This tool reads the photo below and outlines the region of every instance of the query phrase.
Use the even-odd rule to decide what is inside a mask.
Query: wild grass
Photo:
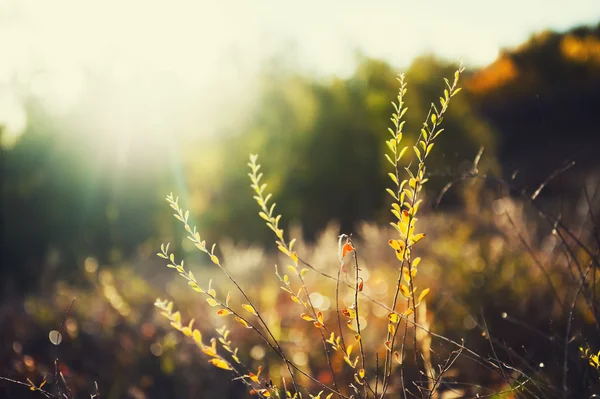
[[[177,197],[170,194],[166,199],[189,242],[212,267],[195,273],[168,243],[161,245],[158,255],[190,291],[171,283],[155,304],[171,331],[163,334],[160,321],[152,328],[138,308],[157,292],[140,276],[86,268],[92,290],[74,289],[63,284],[56,286],[51,305],[42,298],[29,303],[45,320],[67,318],[52,309],[65,309],[76,296],[80,305],[72,307],[72,317],[98,324],[109,319],[108,338],[121,325],[129,334],[126,341],[145,340],[161,360],[161,371],[179,373],[186,364],[190,367],[180,385],[209,373],[195,361],[204,357],[215,370],[209,379],[227,375],[232,385],[241,384],[248,393],[260,397],[295,398],[439,398],[468,397],[563,398],[592,397],[600,392],[600,348],[596,272],[600,264],[600,238],[597,221],[598,190],[590,186],[583,187],[579,205],[572,213],[546,207],[538,198],[548,181],[569,169],[570,162],[529,193],[515,184],[478,171],[479,153],[466,173],[453,177],[437,198],[429,197],[423,189],[436,174],[427,170],[428,162],[440,147],[438,140],[452,134],[441,127],[454,95],[460,93],[461,66],[451,80],[445,80],[440,100],[432,104],[416,139],[405,138],[407,82],[404,75],[398,76],[399,92],[393,104],[385,161],[389,166],[390,222],[386,227],[363,222],[354,234],[340,231],[334,224],[324,231],[314,244],[303,241],[301,228],[285,228],[257,155],[249,155],[249,183],[259,216],[272,234],[277,257],[256,248],[243,249],[232,244],[208,244]],[[49,398],[77,398],[74,380],[62,375],[57,360],[41,374],[23,381],[2,377]],[[469,213],[436,213],[433,208],[454,185],[478,182],[476,194],[467,196]],[[205,305],[194,320],[182,313],[189,313],[199,297]],[[125,357],[142,357],[140,348],[121,347]],[[206,381],[198,388],[208,395],[222,395],[222,389],[211,390]],[[105,305],[102,312],[89,312],[100,297]],[[102,384],[93,388],[92,398],[103,397]],[[200,349],[195,354],[178,336]],[[178,345],[186,356],[176,356]]]
[[[562,265],[546,270],[531,248],[524,229],[519,229],[508,210],[496,212],[509,220],[513,234],[531,256],[554,295],[559,306],[568,316],[563,348],[564,353],[563,382],[561,387],[544,377],[539,365],[532,368],[529,361],[506,345],[502,338],[492,336],[483,311],[478,315],[469,313],[468,306],[454,306],[463,316],[464,324],[480,330],[489,347],[485,355],[471,348],[461,339],[454,339],[431,330],[436,318],[447,319],[428,309],[427,298],[438,290],[438,296],[443,298],[444,282],[438,281],[437,287],[421,287],[419,272],[431,262],[418,256],[421,241],[426,242],[427,224],[419,223],[424,196],[423,188],[429,179],[427,162],[443,129],[442,124],[452,99],[460,90],[459,83],[463,68],[459,66],[451,82],[447,78],[439,102],[432,103],[414,145],[403,145],[406,85],[405,75],[398,76],[399,92],[393,107],[386,159],[390,165],[392,230],[384,239],[395,256],[395,262],[385,264],[388,287],[382,296],[376,292],[376,279],[368,277],[378,270],[361,251],[374,243],[357,241],[348,233],[339,234],[335,254],[338,262],[319,265],[308,260],[308,255],[296,249],[297,239],[286,233],[282,226],[282,215],[277,213],[273,196],[268,192],[257,155],[250,155],[250,182],[259,210],[259,216],[273,233],[276,247],[284,256],[283,266],[274,265],[275,280],[259,282],[265,291],[268,284],[277,284],[284,295],[277,295],[278,301],[290,301],[293,316],[312,326],[313,332],[302,337],[305,341],[291,345],[284,338],[284,322],[290,315],[272,315],[277,309],[262,308],[255,296],[260,293],[237,280],[219,258],[215,245],[208,245],[189,222],[189,212],[182,208],[177,197],[170,194],[167,198],[176,218],[182,223],[190,241],[224,274],[237,295],[235,301],[226,289],[198,279],[163,244],[159,256],[169,261],[168,267],[175,269],[193,290],[205,296],[205,300],[225,322],[227,327],[216,328],[217,338],[205,343],[193,320],[184,322],[171,301],[158,299],[155,303],[173,327],[192,339],[209,358],[211,364],[232,373],[232,378],[245,384],[249,392],[260,397],[319,398],[449,397],[448,391],[485,397],[524,397],[569,396],[573,392],[568,386],[570,360],[572,356],[571,320],[581,293],[596,325],[595,279],[588,278],[598,265],[598,252],[582,241],[557,218],[537,208],[544,219],[554,227],[552,231],[576,287],[556,287],[556,275],[564,276]],[[271,365],[250,367],[245,359],[251,360],[251,355],[239,351],[230,338],[231,325],[251,330],[278,357],[284,372]],[[471,361],[471,367],[486,369],[497,390],[466,382],[452,382],[450,377],[458,362]],[[324,355],[325,371],[314,377],[304,365],[318,361]],[[468,174],[460,176],[459,180],[494,178],[480,175],[477,170],[480,152]],[[598,369],[597,355],[588,349],[580,349],[591,365]],[[443,246],[444,239],[437,236],[430,246],[435,249]],[[543,184],[528,199],[533,206]],[[505,198],[503,204],[507,209],[516,204]],[[503,255],[487,253],[488,261]],[[459,248],[454,251],[463,256],[468,248]],[[397,275],[391,281],[388,276],[394,270]],[[438,342],[434,351],[431,344],[434,339]],[[321,306],[325,299],[331,306]],[[521,369],[525,363],[531,370]],[[384,315],[383,321],[374,314]],[[445,257],[457,256],[450,252]]]

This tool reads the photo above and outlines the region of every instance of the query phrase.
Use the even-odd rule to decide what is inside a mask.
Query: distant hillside
[[[580,177],[592,169],[600,169],[600,127],[598,123],[600,115],[600,23],[595,27],[578,27],[563,33],[546,31],[535,35],[519,47],[505,51],[494,63],[472,75],[467,84],[480,112],[500,134],[498,155],[507,175],[518,169],[523,183],[533,186],[568,159],[575,159],[579,166],[574,168],[575,174]],[[573,188],[581,185],[581,178],[569,179]]]

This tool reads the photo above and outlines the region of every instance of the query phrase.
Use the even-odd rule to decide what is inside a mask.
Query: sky
[[[127,92],[116,89],[114,95],[130,97],[130,103],[147,101],[148,88],[166,76],[173,77],[195,94],[190,98],[180,95],[179,101],[203,101],[207,104],[221,92],[231,93],[259,71],[265,60],[284,53],[298,69],[321,76],[346,75],[353,71],[357,53],[386,60],[399,68],[406,67],[415,56],[429,52],[451,59],[462,59],[469,66],[482,66],[494,61],[500,49],[513,47],[525,41],[531,34],[546,29],[564,30],[579,24],[597,24],[600,20],[600,0],[514,0],[492,1],[481,0],[359,1],[355,0],[335,1],[279,1],[120,0],[0,0],[0,121],[12,131],[21,130],[26,122],[20,102],[22,95],[14,90],[15,82],[46,101],[57,112],[65,112],[77,102],[84,80],[84,71],[99,70],[109,74],[115,87],[128,87]]]

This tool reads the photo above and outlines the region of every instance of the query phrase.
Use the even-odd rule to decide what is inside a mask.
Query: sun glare
[[[231,3],[185,0],[164,1],[132,0],[57,0],[50,2],[31,0],[9,0],[0,4],[0,51],[4,59],[0,66],[0,121],[5,127],[4,141],[17,135],[27,125],[23,103],[32,95],[46,105],[48,112],[64,117],[73,113],[87,116],[89,124],[100,124],[104,130],[113,129],[127,135],[172,133],[175,122],[178,132],[194,130],[194,134],[213,134],[217,118],[232,99],[245,96],[264,60],[278,54],[291,55],[295,67],[319,74],[349,74],[353,71],[356,50],[366,51],[365,55],[384,58],[395,64],[407,64],[415,56],[435,48],[443,57],[462,57],[466,62],[485,63],[493,61],[500,46],[510,41],[521,42],[533,30],[533,13],[521,11],[514,27],[501,26],[489,19],[491,11],[477,2],[463,0],[461,4],[418,4],[404,8],[397,15],[393,10],[400,7],[394,0],[375,5],[350,1],[340,8],[333,2],[284,3],[235,1]],[[584,18],[570,9],[564,12],[553,6],[544,6],[544,19],[557,21],[568,13],[569,21]],[[410,34],[399,41],[393,32],[399,22]],[[455,10],[467,8],[482,18],[467,17]],[[531,2],[520,6],[532,8],[537,6]],[[432,13],[433,6],[439,8],[439,13]]]

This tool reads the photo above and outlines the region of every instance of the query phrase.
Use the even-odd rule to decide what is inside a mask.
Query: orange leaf
[[[342,249],[342,258],[343,258],[350,252],[355,250],[353,246],[349,243],[349,242],[345,244]]]
[[[394,357],[395,357],[397,362],[401,365],[403,360],[399,352],[395,351],[394,353]]]

